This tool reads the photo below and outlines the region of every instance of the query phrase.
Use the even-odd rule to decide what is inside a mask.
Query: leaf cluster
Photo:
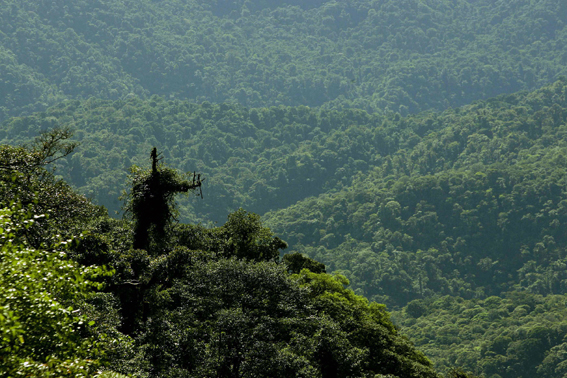
[[[12,222],[15,209],[4,208],[0,212],[0,333],[0,358],[2,365],[0,372],[1,376],[29,376],[58,377],[69,374],[78,377],[90,376],[97,366],[96,360],[100,355],[96,338],[83,338],[84,328],[93,326],[94,322],[82,314],[80,309],[76,310],[66,305],[72,300],[82,300],[94,284],[91,280],[102,271],[92,268],[82,267],[68,259],[63,245],[56,246],[50,251],[33,249],[19,242],[15,233],[19,227]]]

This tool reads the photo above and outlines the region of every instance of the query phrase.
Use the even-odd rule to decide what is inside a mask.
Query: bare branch
[[[43,133],[30,145],[26,146],[7,146],[9,145],[0,146],[0,169],[24,172],[34,170],[52,163],[60,159],[69,155],[77,147],[78,143],[67,140],[72,137],[73,133],[68,127],[54,129]]]

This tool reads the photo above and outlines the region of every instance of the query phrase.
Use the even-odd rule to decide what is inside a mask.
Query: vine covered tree
[[[149,250],[152,241],[158,244],[163,241],[168,227],[175,218],[176,212],[174,204],[174,196],[179,193],[186,193],[201,187],[202,181],[200,175],[194,174],[191,182],[174,170],[159,164],[160,159],[155,147],[151,151],[152,167],[150,171],[135,166],[131,168],[132,178],[132,184],[130,193],[128,193],[125,207],[126,213],[131,215],[134,222],[134,231],[133,245],[134,249],[142,249]]]

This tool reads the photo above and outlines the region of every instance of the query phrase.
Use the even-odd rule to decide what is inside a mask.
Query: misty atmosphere
[[[566,378],[567,370],[567,1],[553,0],[0,0],[0,377],[194,378],[279,377],[328,378]]]

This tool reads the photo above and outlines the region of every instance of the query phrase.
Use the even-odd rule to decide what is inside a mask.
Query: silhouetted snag
[[[326,273],[326,269],[325,265],[315,260],[303,255],[299,253],[291,253],[283,256],[282,262],[286,264],[289,272],[295,274],[299,274],[302,269],[309,269],[313,273]]]
[[[151,240],[159,242],[164,240],[168,224],[174,219],[173,206],[173,199],[176,194],[190,191],[198,188],[201,190],[202,181],[199,174],[193,173],[192,181],[183,180],[176,171],[169,168],[157,166],[160,159],[155,147],[151,151],[152,167],[151,172],[138,172],[134,173],[130,202],[127,206],[127,211],[131,212],[134,222],[134,238],[133,245],[134,249],[142,249],[149,250]],[[199,194],[202,198],[202,190]]]

